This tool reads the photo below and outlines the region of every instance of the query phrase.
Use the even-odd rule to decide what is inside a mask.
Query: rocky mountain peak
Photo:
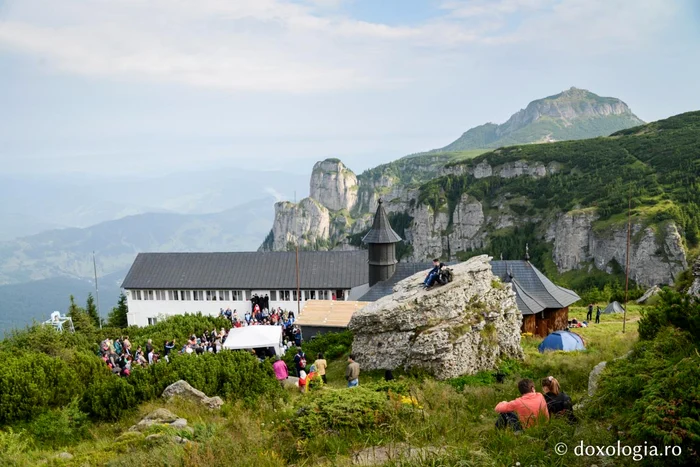
[[[357,201],[358,182],[355,174],[338,159],[333,158],[329,158],[318,162],[314,165],[310,181],[310,197],[316,200],[330,210],[335,211],[346,209],[350,211]]]
[[[498,125],[491,123],[472,128],[451,144],[437,151],[442,152],[501,147],[519,144],[536,143],[589,138],[608,135],[620,130],[645,123],[632,113],[626,103],[614,97],[603,97],[585,89],[572,87],[557,94],[533,101],[510,117],[505,123]]]

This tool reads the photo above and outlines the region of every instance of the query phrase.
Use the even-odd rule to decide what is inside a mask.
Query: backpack
[[[443,285],[445,285],[453,280],[453,276],[452,269],[445,267],[440,271],[438,278],[439,282]]]

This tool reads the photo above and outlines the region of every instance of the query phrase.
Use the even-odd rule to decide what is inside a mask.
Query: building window
[[[198,301],[203,301],[204,299],[204,295],[203,291],[199,290],[194,290],[196,291],[192,291],[193,296],[193,300]]]
[[[297,302],[297,290],[293,290],[292,293],[293,301]]]
[[[181,300],[186,301],[190,301],[191,299],[191,294],[189,290],[181,290],[180,293]]]
[[[216,291],[208,290],[206,292],[206,300],[209,301],[217,301],[217,293]]]
[[[277,301],[277,291],[273,290],[271,291],[270,292],[270,297],[269,295],[270,301]]]
[[[250,290],[246,290],[245,294],[247,302],[248,301],[250,301],[252,297],[251,291]]]
[[[133,290],[132,293],[133,299],[136,300],[142,300],[142,295],[141,290]]]
[[[152,290],[148,290],[144,291],[144,300],[154,300],[154,291]]]
[[[306,301],[311,300],[315,300],[316,298],[316,291],[314,290],[305,290],[304,293],[304,300]]]
[[[232,290],[232,300],[235,301],[243,301],[243,291],[238,290],[234,290],[233,292]]]
[[[322,300],[329,300],[329,292],[326,290],[319,290],[319,299]]]
[[[148,318],[148,326],[157,324],[158,320],[157,318],[153,317],[152,318]]]
[[[166,291],[162,290],[155,290],[156,300],[166,300]]]
[[[175,300],[175,301],[179,300],[179,291],[175,290],[169,290],[168,293],[168,300],[172,301]]]
[[[219,300],[224,301],[230,301],[230,291],[226,290],[220,290],[219,293]]]

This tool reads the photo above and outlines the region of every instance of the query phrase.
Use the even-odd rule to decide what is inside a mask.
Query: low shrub
[[[329,430],[341,431],[351,429],[375,429],[392,421],[397,414],[390,403],[386,393],[377,391],[361,386],[353,389],[326,391],[322,391],[303,399],[297,412],[292,421],[294,428],[305,437],[313,437],[321,434]]]
[[[134,388],[123,378],[115,377],[95,381],[89,386],[83,394],[80,405],[80,409],[98,419],[107,420],[116,420],[125,412],[136,406],[139,401],[136,397]]]
[[[84,388],[84,381],[79,379],[77,373],[62,359],[54,358],[42,353],[28,353],[0,352],[0,404],[0,423],[5,423],[17,420],[28,419],[50,408],[61,407],[68,404],[73,398],[80,395]]]
[[[60,410],[56,410],[48,411],[40,415],[28,425],[28,431],[36,441],[40,442],[44,448],[49,447],[56,449],[61,447],[73,445],[80,441],[91,437],[88,427],[88,415],[79,409],[76,398],[72,403]]]

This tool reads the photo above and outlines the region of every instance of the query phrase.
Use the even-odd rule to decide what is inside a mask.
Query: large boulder
[[[218,409],[223,405],[223,401],[219,396],[212,397],[208,397],[201,391],[194,388],[187,382],[183,380],[180,380],[166,387],[162,395],[163,398],[170,399],[177,397],[187,399],[206,406],[211,409]]]
[[[510,285],[502,283],[491,271],[490,257],[483,255],[453,266],[454,280],[447,285],[434,287],[427,291],[421,287],[426,272],[420,272],[396,284],[392,294],[366,306],[352,316],[349,326],[354,335],[353,352],[362,369],[367,370],[405,368],[423,369],[440,379],[444,379],[494,368],[500,358],[523,358],[523,352],[520,343],[521,314],[516,304],[515,294]]]

